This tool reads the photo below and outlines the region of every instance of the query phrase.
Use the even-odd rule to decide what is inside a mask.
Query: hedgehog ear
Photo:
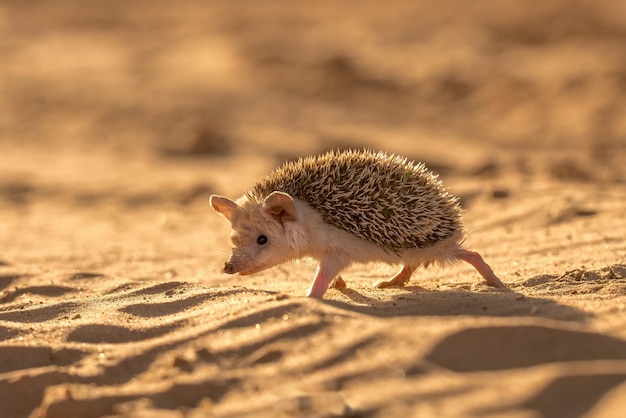
[[[266,197],[263,204],[263,208],[265,212],[278,222],[282,223],[286,221],[297,221],[297,215],[294,199],[288,194],[276,191]]]
[[[237,203],[226,197],[215,195],[211,195],[209,201],[211,206],[215,211],[223,216],[232,223],[232,219],[234,214],[238,209]]]

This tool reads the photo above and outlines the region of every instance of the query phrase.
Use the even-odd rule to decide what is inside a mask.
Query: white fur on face
[[[233,246],[231,258],[228,263],[230,267],[229,273],[238,273],[244,275],[255,273],[282,263],[291,259],[298,258],[299,254],[297,240],[292,239],[294,228],[290,225],[280,223],[267,214],[258,203],[247,201],[239,201],[238,209],[231,220],[232,224],[231,238],[233,242]],[[266,237],[266,243],[260,244],[258,240],[262,236]]]

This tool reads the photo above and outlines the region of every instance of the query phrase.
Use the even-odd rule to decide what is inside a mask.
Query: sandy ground
[[[626,8],[620,1],[384,1],[315,2],[194,1],[0,2],[0,416],[4,417],[553,417],[623,417],[626,409]],[[483,285],[475,271],[466,265],[418,271],[405,288],[377,290],[370,283],[393,273],[391,266],[356,265],[344,274],[349,289],[328,291],[325,301],[303,298],[315,270],[311,263],[288,263],[250,277],[227,276],[220,271],[229,253],[229,224],[210,210],[207,198],[212,192],[238,198],[261,175],[297,156],[348,147],[383,149],[426,162],[463,201],[469,247],[480,252],[510,289],[502,292]]]

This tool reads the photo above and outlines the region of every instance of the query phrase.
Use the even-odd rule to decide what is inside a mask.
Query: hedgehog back
[[[462,230],[461,211],[457,198],[447,192],[436,175],[427,170],[425,166],[394,155],[364,151],[352,151],[336,152],[332,151],[322,155],[303,158],[287,163],[259,181],[246,195],[250,199],[261,203],[272,191],[280,191],[306,202],[320,213],[325,222],[375,244],[388,251],[397,253],[404,249],[428,247]]]

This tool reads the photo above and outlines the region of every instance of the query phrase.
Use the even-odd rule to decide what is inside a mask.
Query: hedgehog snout
[[[237,272],[231,259],[230,261],[225,262],[224,267],[224,273],[229,274],[233,274]]]

